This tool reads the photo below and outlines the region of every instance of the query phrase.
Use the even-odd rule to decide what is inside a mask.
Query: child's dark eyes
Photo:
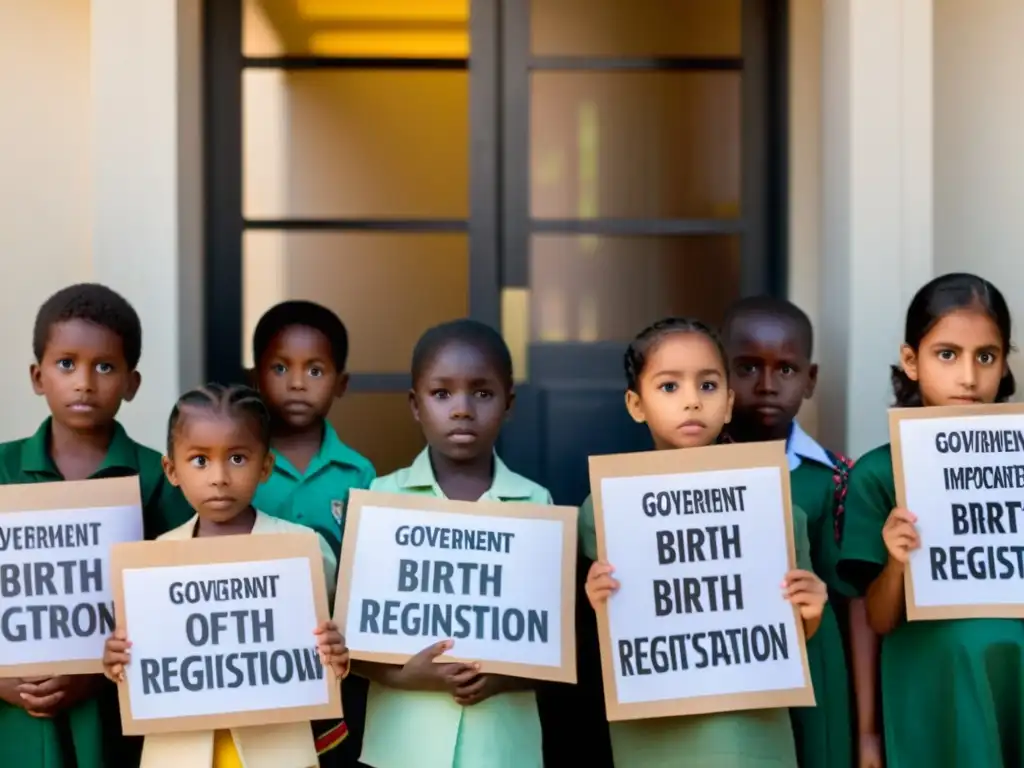
[[[668,381],[660,384],[658,389],[666,393],[673,393],[678,391],[678,383],[672,381]]]
[[[796,369],[789,365],[784,365],[780,367],[780,371],[784,376],[788,376],[796,373]]]
[[[435,389],[430,392],[430,397],[438,399],[447,399],[450,395],[449,390],[445,389]]]
[[[271,371],[277,375],[281,375],[287,372],[286,366],[280,363],[276,363],[271,366]]]
[[[937,354],[940,360],[948,362],[954,361],[956,358],[956,354],[953,350],[945,349],[944,350],[940,350]]]
[[[311,377],[316,378],[321,377],[324,373],[323,369],[317,366],[310,367],[308,372]]]
[[[476,397],[480,399],[489,399],[494,397],[494,393],[489,390],[478,390],[475,394]]]
[[[244,466],[247,461],[247,457],[243,455],[239,454],[234,454],[229,459],[231,463],[235,466]]]
[[[756,374],[758,366],[751,364],[744,364],[737,367],[737,374],[744,376],[751,376]]]
[[[712,392],[717,391],[718,387],[718,382],[708,380],[701,383],[700,388],[702,392]]]
[[[982,365],[987,366],[994,364],[996,361],[996,357],[993,353],[989,352],[980,352],[977,357],[978,362]]]
[[[55,363],[60,371],[67,372],[73,372],[76,368],[75,362],[69,358],[62,358]],[[114,366],[106,362],[102,362],[95,365],[96,372],[103,374],[108,374],[114,372]]]
[[[193,466],[197,468],[201,469],[206,467],[208,463],[208,458],[202,455],[198,455],[189,459],[189,463]]]

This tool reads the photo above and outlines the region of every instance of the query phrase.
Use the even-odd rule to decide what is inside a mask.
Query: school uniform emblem
[[[337,524],[341,525],[344,512],[344,501],[340,500],[332,500],[331,505],[331,512]]]

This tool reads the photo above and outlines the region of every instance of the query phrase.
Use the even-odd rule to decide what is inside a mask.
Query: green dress
[[[852,706],[846,648],[838,615],[844,616],[852,590],[836,576],[839,553],[836,531],[836,473],[834,468],[804,458],[791,475],[792,503],[806,512],[813,570],[829,587],[829,596],[819,629],[807,644],[808,659],[817,706],[790,710],[801,768],[850,768],[854,759]]]
[[[885,746],[888,768],[1018,768],[1024,764],[1024,621],[999,619],[905,622],[882,639],[881,678]],[[838,574],[863,594],[882,570],[889,557],[880,532],[896,501],[890,447],[886,444],[867,453],[856,464],[850,476]]]
[[[612,722],[609,726],[614,763],[620,768],[797,768],[797,758],[788,709],[761,709],[656,719]],[[583,555],[591,560],[597,560],[596,530],[592,500],[589,496],[581,507],[579,518],[580,547]],[[794,528],[798,568],[811,569],[805,513],[794,505]]]

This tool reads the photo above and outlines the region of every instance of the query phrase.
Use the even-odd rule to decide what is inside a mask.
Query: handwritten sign
[[[296,534],[236,536],[116,545],[113,552],[114,586],[118,621],[133,644],[125,682],[119,688],[123,732],[128,735],[206,730],[334,718],[341,716],[339,684],[320,663],[313,631],[329,615],[320,549],[315,534]]]
[[[116,543],[143,539],[143,527],[138,477],[0,486],[0,677],[102,673],[103,646],[114,625],[113,596],[110,580],[110,547]]]
[[[608,720],[627,720],[749,709],[814,705],[801,622],[797,610],[781,597],[780,581],[796,564],[787,467],[783,443],[759,443],[589,458],[599,557],[614,565],[621,587],[597,615]]]
[[[890,432],[898,502],[915,513],[922,547],[912,553],[905,580],[908,621],[965,618],[1024,618],[1024,404],[938,408],[890,409]]]
[[[340,563],[335,613],[354,659],[403,665],[409,658],[438,640],[454,639],[451,659],[479,661],[484,672],[575,683],[574,585],[576,561],[576,508],[516,503],[458,502],[418,496],[352,491]]]

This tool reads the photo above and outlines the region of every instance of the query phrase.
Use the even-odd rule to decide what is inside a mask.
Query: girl
[[[674,318],[658,322],[641,332],[625,353],[626,406],[634,421],[648,424],[657,450],[708,446],[718,442],[723,428],[732,416],[733,394],[729,387],[725,350],[712,330],[698,321]],[[623,768],[682,766],[690,768],[795,768],[797,763],[789,713],[785,709],[730,712],[707,715],[610,723],[614,764]],[[811,572],[805,513],[794,506],[794,528],[799,568],[784,575],[782,597],[799,607],[807,638],[812,636],[820,622],[826,600],[826,586]],[[605,562],[594,562],[587,577],[586,594],[595,610],[614,593],[620,584],[612,577],[613,566]],[[592,502],[588,498],[580,514],[581,549],[592,561],[597,555]]]
[[[874,631],[883,636],[881,680],[885,749],[889,768],[961,766],[999,768],[1024,765],[1024,622],[1017,620],[966,620],[905,622],[904,573],[910,552],[920,544],[912,511],[897,508],[890,446],[886,444],[867,453],[855,464],[849,479],[846,522],[838,573],[866,596],[868,618]],[[935,406],[1003,402],[1013,394],[1016,386],[1007,362],[1011,336],[1010,314],[1002,294],[990,282],[970,274],[950,274],[932,280],[916,294],[908,310],[899,366],[893,366],[892,379],[897,406]]]
[[[333,596],[336,561],[324,538],[304,527],[265,515],[251,506],[258,485],[268,477],[274,460],[269,450],[270,416],[258,393],[246,387],[213,384],[183,394],[171,411],[168,427],[168,449],[162,463],[168,480],[180,489],[196,513],[190,521],[158,538],[167,539],[253,534],[302,533],[318,536],[329,594]],[[245,760],[247,734],[260,730],[262,745],[272,728],[275,737],[301,749],[314,746],[310,726],[300,723],[221,731],[146,737],[141,766],[158,757],[159,750],[190,748],[201,754],[214,741],[214,768],[241,768]],[[348,651],[334,623],[326,621],[314,630],[323,665],[330,666],[340,680],[347,673]],[[103,662],[107,678],[120,683],[124,678],[124,668],[130,661],[130,643],[121,629],[107,640]]]
[[[402,667],[357,663],[355,673],[371,679],[361,762],[379,768],[539,768],[543,765],[540,721],[532,681],[480,673],[477,664],[439,663],[434,659],[454,647],[451,639],[425,649]],[[413,352],[410,400],[413,416],[420,424],[427,446],[409,467],[374,481],[370,490],[424,495],[466,501],[487,500],[551,504],[549,491],[508,469],[493,450],[513,401],[511,357],[502,337],[490,327],[470,320],[457,320],[427,330]]]

